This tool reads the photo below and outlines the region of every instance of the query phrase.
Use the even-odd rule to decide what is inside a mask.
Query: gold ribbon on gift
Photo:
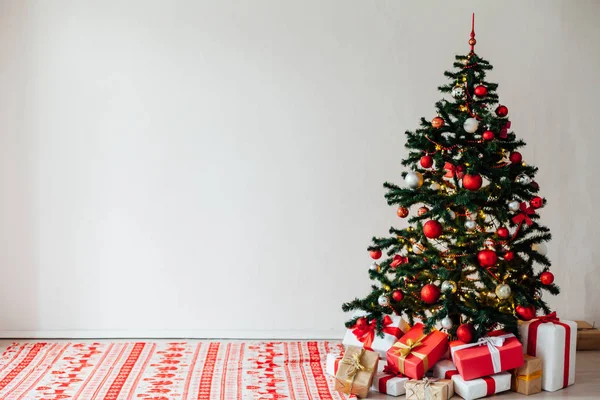
[[[516,375],[516,368],[513,373],[516,379],[515,382],[515,390],[518,390],[519,386],[519,381],[524,381],[526,382],[534,380],[542,377],[542,370],[539,370],[531,374],[527,375]]]
[[[432,393],[431,387],[437,385],[440,379],[436,378],[430,378],[426,377],[421,380],[409,380],[408,382],[412,383],[412,385],[405,385],[406,389],[406,399],[417,398],[422,398],[425,400],[436,400],[441,398],[437,396],[442,394],[440,393]],[[424,397],[419,396],[422,394]],[[421,393],[421,389],[424,391]]]
[[[373,370],[370,368],[368,368],[362,365],[360,360],[364,353],[366,349],[362,348],[359,353],[355,353],[349,358],[343,358],[341,362],[342,364],[349,365],[348,372],[347,370],[346,374],[349,379],[349,381],[353,381],[357,373],[361,371],[371,372]]]
[[[399,341],[394,344],[393,347],[396,348],[395,353],[398,357],[398,366],[401,373],[405,374],[405,360],[409,355],[413,355],[419,358],[423,361],[424,365],[424,371],[428,371],[428,360],[427,355],[420,353],[414,351],[414,349],[422,345],[422,341],[428,336],[424,333],[418,340],[408,339],[406,343],[403,343]]]

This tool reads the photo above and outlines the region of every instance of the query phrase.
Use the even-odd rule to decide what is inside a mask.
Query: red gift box
[[[506,334],[500,331],[495,331],[486,337],[480,338],[478,342],[469,344],[459,341],[454,341],[450,343],[452,358],[460,375],[466,380],[470,380],[520,367],[524,364],[523,351],[520,341],[512,334]]]
[[[448,336],[438,330],[434,330],[428,334],[423,334],[424,325],[418,322],[388,350],[386,354],[388,363],[388,367],[394,371],[399,372],[413,379],[421,380],[429,368],[434,365],[446,352],[448,348]]]

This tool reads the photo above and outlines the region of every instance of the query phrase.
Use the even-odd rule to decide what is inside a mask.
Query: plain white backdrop
[[[367,247],[373,235],[385,235],[390,225],[403,226],[384,199],[383,181],[401,181],[405,129],[415,129],[421,116],[432,118],[438,89],[456,54],[467,54],[471,11],[476,11],[477,52],[495,66],[488,79],[499,83],[500,100],[508,106],[514,131],[530,144],[522,151],[525,161],[541,168],[537,178],[549,205],[540,212],[555,236],[548,248],[562,296],[548,299],[562,317],[600,321],[598,215],[599,128],[600,4],[592,1],[414,2],[326,0],[292,1],[8,1],[0,3],[0,188],[0,336],[185,336],[208,337],[341,337],[344,330],[340,303],[369,292]]]

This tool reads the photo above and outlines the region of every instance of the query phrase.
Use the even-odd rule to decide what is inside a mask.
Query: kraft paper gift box
[[[421,379],[430,367],[434,365],[442,356],[447,351],[448,345],[448,335],[437,330],[433,330],[427,334],[424,333],[424,324],[417,323],[387,351],[387,358],[388,366],[391,370],[399,372],[413,379]]]
[[[487,336],[479,339],[479,341],[474,343],[466,343],[458,341],[454,341],[450,343],[450,349],[453,363],[455,364],[460,375],[466,380],[470,380],[485,376],[489,376],[501,372],[520,367],[523,365],[523,352],[521,342],[512,334],[506,334],[500,331],[494,331]]]
[[[500,372],[500,373],[467,381],[459,374],[451,360],[442,360],[435,364],[433,371],[436,378],[452,379],[454,386],[454,392],[460,396],[467,400],[473,400],[510,390],[511,386],[511,374],[506,372]]]
[[[343,339],[342,343],[344,347],[351,346],[362,347],[368,350],[374,351],[379,353],[382,359],[385,359],[387,350],[406,332],[411,328],[401,316],[393,315],[385,315],[383,323],[383,337],[378,336],[376,329],[376,321],[372,320],[363,328],[359,328],[355,326],[347,330]],[[353,317],[366,315],[362,312],[355,312]]]
[[[449,400],[454,394],[454,386],[452,380],[447,379],[425,378],[422,380],[410,380],[405,383],[406,396],[406,400]]]
[[[378,353],[367,350],[358,347],[350,346],[346,349],[343,359],[339,362],[339,367],[335,376],[335,384],[334,389],[346,394],[353,394],[360,398],[367,397],[378,365],[379,357]]]
[[[511,388],[512,391],[527,395],[535,394],[541,392],[542,364],[542,359],[528,355],[525,355],[524,359],[525,363],[522,367],[516,369],[512,371]]]
[[[343,358],[343,354],[337,353],[328,353],[326,357],[325,368],[326,373],[332,376],[335,376],[339,368],[339,364]],[[379,361],[377,368],[377,372],[382,372],[387,364],[383,361]]]
[[[577,325],[577,345],[576,347],[577,351],[584,350],[600,350],[600,331],[591,324],[584,321],[575,321]]]
[[[530,321],[519,323],[519,331],[523,344],[523,351],[531,356],[538,357],[542,360],[542,391],[556,391],[573,384],[575,380],[576,347],[577,335],[577,327],[576,322],[558,319],[555,312],[546,316],[542,316]]]
[[[386,367],[382,372],[377,372],[374,377],[373,382],[371,389],[380,393],[395,396],[405,395],[405,384],[409,379],[408,377],[404,376],[398,372],[395,372]]]

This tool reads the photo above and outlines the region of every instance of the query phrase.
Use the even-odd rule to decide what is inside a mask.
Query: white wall
[[[456,53],[466,53],[471,10],[476,11],[478,52],[496,67],[489,79],[500,83],[499,94],[509,108],[514,130],[531,144],[523,151],[526,161],[540,167],[538,180],[550,204],[541,213],[555,235],[549,251],[563,296],[549,300],[562,316],[600,321],[598,216],[598,98],[600,55],[599,3],[591,1],[415,2],[330,0],[326,1],[9,1],[0,2],[0,272],[0,336],[66,336],[339,337],[343,331],[342,302],[369,291],[367,246],[371,236],[385,234],[390,224],[400,225],[393,208],[386,206],[382,181],[400,181],[405,129],[416,128],[420,116],[433,117],[437,90]]]

